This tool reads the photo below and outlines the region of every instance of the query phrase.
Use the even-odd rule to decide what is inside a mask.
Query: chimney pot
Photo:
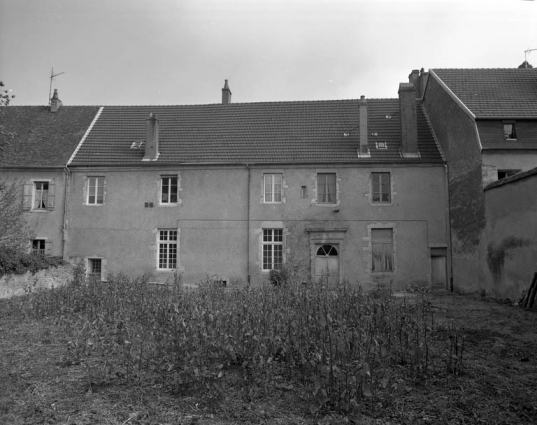
[[[53,96],[50,101],[50,112],[56,113],[60,108],[63,104],[61,101],[58,96],[58,90],[54,88],[54,92]]]
[[[228,81],[226,78],[224,87],[222,89],[222,104],[227,104],[231,103],[231,99],[232,93],[228,85]]]

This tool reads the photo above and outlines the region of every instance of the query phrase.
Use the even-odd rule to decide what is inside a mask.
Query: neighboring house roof
[[[50,167],[65,166],[93,120],[99,108],[92,106],[63,106],[55,113],[51,113],[47,106],[9,106],[0,108],[0,124],[8,132],[13,133],[14,137],[5,144],[5,140],[0,141],[0,161],[2,166],[39,167]]]
[[[514,176],[507,177],[497,181],[491,183],[484,188],[484,190],[488,190],[497,187],[503,186],[519,180],[534,176],[537,176],[537,167],[529,170],[512,175]]]
[[[421,154],[421,159],[403,159],[400,154],[401,142],[399,99],[368,99],[368,127],[371,158],[358,158],[357,151],[359,147],[359,100],[249,103],[172,106],[104,106],[94,125],[72,160],[71,165],[140,165],[190,163],[331,163],[354,162],[443,162],[442,157],[422,108],[418,103],[418,147]],[[157,161],[143,162],[144,148],[130,149],[133,142],[139,143],[146,138],[146,120],[151,112],[159,118],[159,157]],[[382,150],[375,148],[375,141],[387,143],[388,149]]]
[[[440,79],[459,100],[472,112],[477,119],[514,119],[537,118],[537,68],[507,68],[505,69],[431,69],[430,74]]]

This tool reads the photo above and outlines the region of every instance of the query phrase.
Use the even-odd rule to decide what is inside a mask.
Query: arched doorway
[[[334,244],[323,244],[321,245],[316,245],[315,250],[315,264],[314,268],[315,276],[315,281],[321,281],[331,286],[339,284],[339,257],[338,246]]]

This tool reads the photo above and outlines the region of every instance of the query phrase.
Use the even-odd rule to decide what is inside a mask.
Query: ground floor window
[[[88,259],[88,277],[92,280],[101,280],[102,278],[102,259]]]
[[[372,272],[391,272],[394,270],[393,263],[393,229],[389,228],[383,228],[379,229],[371,229],[372,259]]]
[[[165,270],[175,269],[177,266],[177,240],[178,230],[159,230],[159,234],[158,247],[159,245],[158,269]]]
[[[46,247],[44,239],[36,239],[32,240],[32,254],[41,255],[45,255],[45,251]]]
[[[262,251],[263,257],[263,270],[281,269],[283,262],[283,229],[263,229]]]

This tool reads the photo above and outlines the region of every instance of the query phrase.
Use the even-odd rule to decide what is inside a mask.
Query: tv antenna
[[[52,84],[53,78],[65,73],[66,72],[61,72],[56,74],[55,75],[52,67],[51,72],[50,80],[49,95],[49,106],[51,102],[51,94]]]
[[[525,62],[527,62],[527,54],[533,51],[537,51],[537,47],[536,49],[529,49],[524,51],[525,55]]]

